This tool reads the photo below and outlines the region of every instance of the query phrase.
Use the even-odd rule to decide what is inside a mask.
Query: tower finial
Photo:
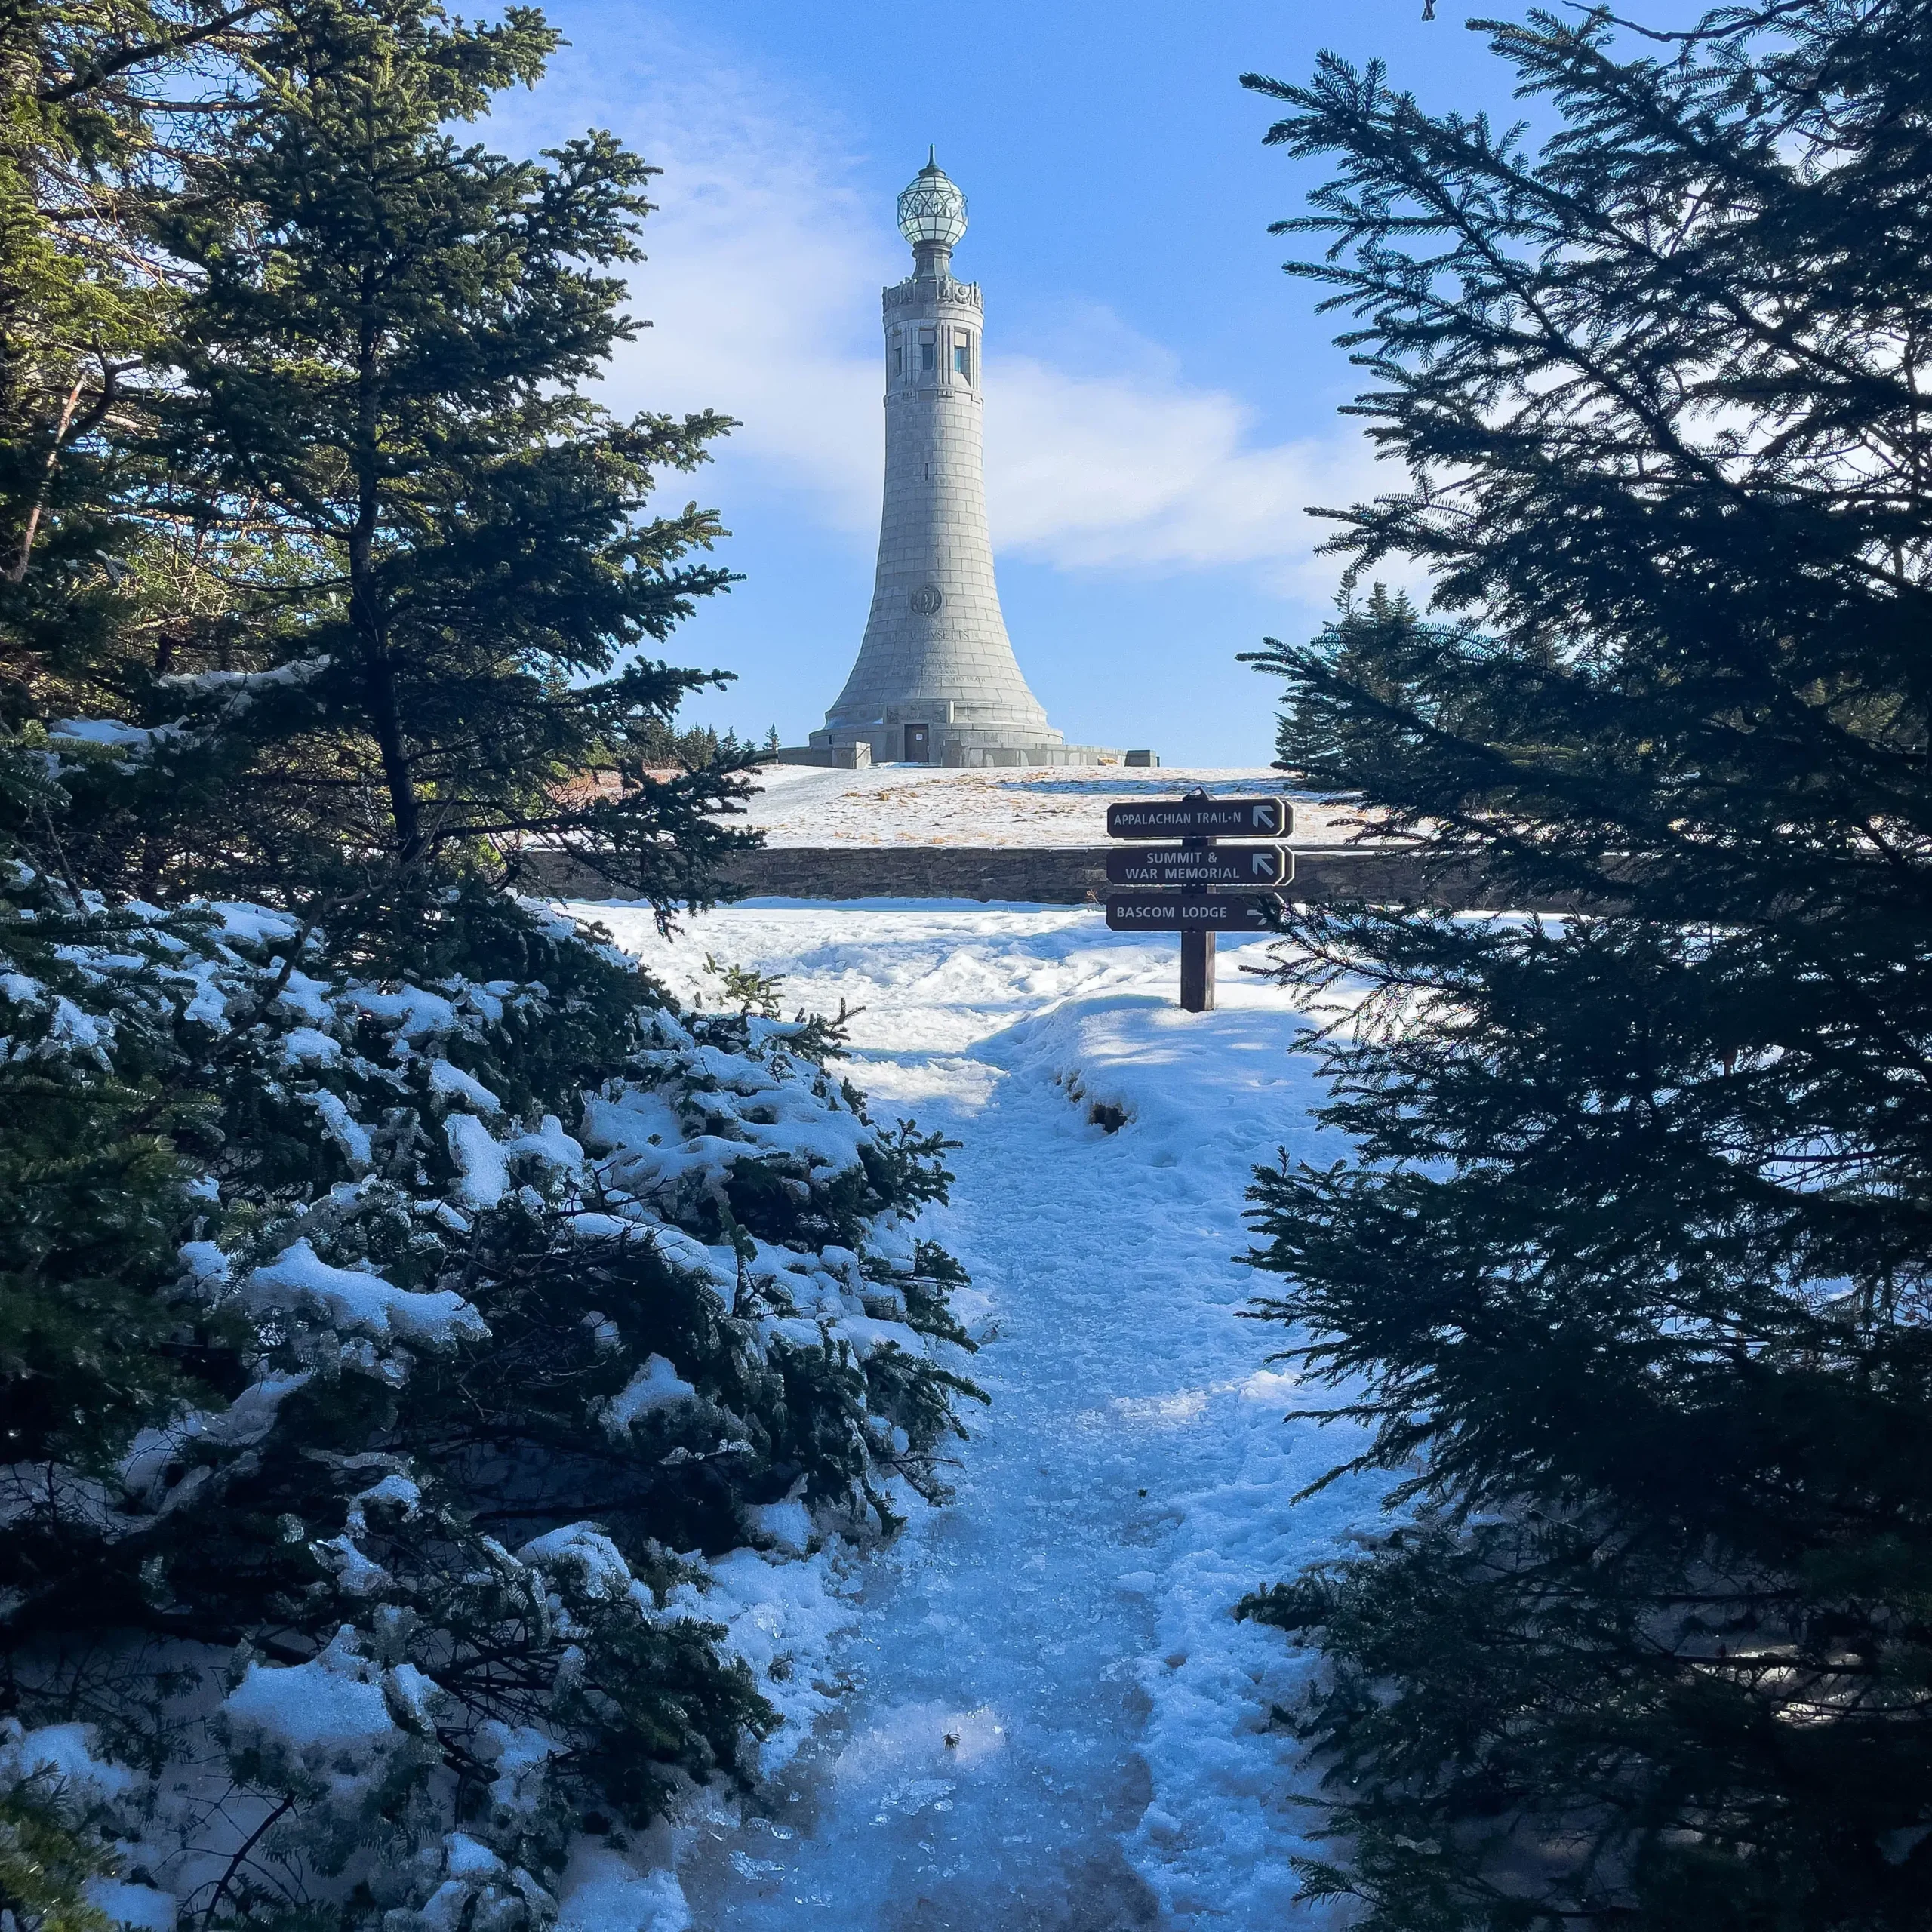
[[[936,167],[936,144],[929,144],[928,167]]]
[[[949,250],[962,238],[967,226],[966,198],[936,163],[936,144],[929,145],[929,162],[898,197],[897,212],[901,232],[917,251],[922,248]],[[924,255],[918,258],[930,268],[934,265],[931,257]],[[943,269],[945,263],[940,258],[936,265]]]

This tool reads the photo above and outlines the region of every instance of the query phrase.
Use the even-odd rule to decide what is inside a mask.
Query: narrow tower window
[[[970,338],[961,335],[955,339],[953,348],[953,366],[955,373],[961,377],[971,379],[971,358]]]
[[[904,353],[903,344],[895,340],[893,348],[893,370],[895,376],[902,376],[903,373]]]
[[[922,374],[935,373],[937,366],[937,344],[936,333],[932,331],[921,331],[920,339],[920,368]]]

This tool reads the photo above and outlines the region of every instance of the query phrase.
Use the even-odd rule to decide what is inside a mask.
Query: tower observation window
[[[893,347],[893,367],[894,376],[903,375],[904,364],[904,351],[903,344],[895,342]]]
[[[963,377],[970,377],[970,338],[961,337],[955,340],[953,349],[953,367],[955,373]]]
[[[937,346],[935,334],[931,331],[922,331],[920,340],[920,367],[921,373],[931,374],[935,372],[937,365]]]

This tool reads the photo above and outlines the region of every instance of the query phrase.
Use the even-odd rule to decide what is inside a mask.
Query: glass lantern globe
[[[950,248],[963,236],[968,225],[966,199],[961,190],[940,169],[929,151],[929,162],[899,196],[897,204],[898,225],[906,241],[916,248],[923,244],[935,244]]]

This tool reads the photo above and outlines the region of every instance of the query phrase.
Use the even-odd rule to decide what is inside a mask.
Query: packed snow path
[[[851,1072],[879,1118],[905,1112],[958,1140],[953,1204],[928,1224],[971,1271],[983,1348],[974,1366],[993,1404],[969,1416],[952,1507],[921,1515],[897,1546],[851,1571],[851,1621],[817,1661],[815,1674],[844,1688],[839,1712],[780,1774],[752,1816],[694,1828],[681,1847],[680,1872],[696,1927],[872,1932],[1273,1927],[1289,1903],[1305,1820],[1288,1803],[1288,1754],[1269,1710],[1292,1695],[1300,1664],[1279,1634],[1233,1621],[1242,1592],[1334,1547],[1366,1503],[1352,1484],[1291,1509],[1290,1495],[1348,1452],[1349,1433],[1282,1420],[1307,1397],[1266,1359],[1279,1333],[1236,1318],[1258,1278],[1235,1264],[1250,1170],[1278,1149],[1329,1159],[1306,1114],[1315,1088],[1309,1063],[1286,1051],[1303,1022],[1285,995],[1238,972],[1260,948],[1223,946],[1219,1011],[1188,1017],[1175,1008],[1176,942],[1109,934],[1097,910],[872,902],[832,906],[765,901],[698,917],[669,946],[635,912],[586,907],[681,991],[717,994],[704,957],[784,974],[786,1008],[856,1006]]]

